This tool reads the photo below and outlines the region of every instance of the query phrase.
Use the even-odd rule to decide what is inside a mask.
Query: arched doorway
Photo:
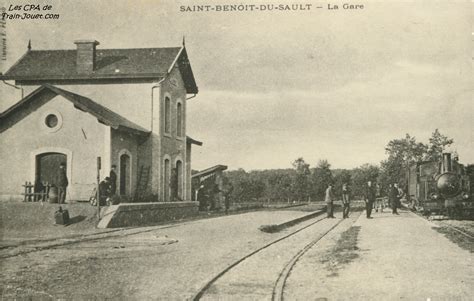
[[[131,164],[130,163],[130,156],[127,154],[122,154],[120,157],[120,172],[119,170],[120,176],[120,195],[130,195],[131,180],[130,173]]]
[[[61,163],[65,163],[66,169],[68,168],[67,163],[67,157],[65,154],[53,152],[49,152],[47,153],[43,153],[36,155],[35,182],[44,183],[46,182],[50,184],[56,184],[59,167]]]

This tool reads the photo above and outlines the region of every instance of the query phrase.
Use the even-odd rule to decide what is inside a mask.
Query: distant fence
[[[52,185],[46,182],[42,183],[39,185],[32,184],[31,182],[25,182],[24,186],[23,184],[24,189],[24,193],[22,194],[24,197],[24,202],[30,202],[47,201],[49,198],[50,188],[51,190]]]

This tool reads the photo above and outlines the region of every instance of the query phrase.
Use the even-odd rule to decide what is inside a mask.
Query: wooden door
[[[66,165],[66,171],[67,169],[67,155],[60,153],[44,153],[36,156],[36,181],[45,182],[52,184],[57,184],[57,179],[59,171],[60,164],[63,163]]]

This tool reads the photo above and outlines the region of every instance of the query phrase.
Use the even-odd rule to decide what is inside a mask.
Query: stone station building
[[[129,49],[98,49],[99,42],[92,40],[75,41],[76,49],[66,50],[33,50],[29,44],[27,51],[0,79],[10,81],[24,92],[25,96],[0,115],[0,199],[22,199],[23,183],[39,181],[54,184],[59,164],[65,162],[69,181],[67,200],[88,200],[95,186],[97,175],[97,157],[101,160],[100,179],[107,177],[112,165],[117,165],[117,193],[126,198],[142,197],[158,201],[191,201],[191,144],[203,144],[186,136],[186,111],[187,101],[199,93],[184,44],[180,47]]]

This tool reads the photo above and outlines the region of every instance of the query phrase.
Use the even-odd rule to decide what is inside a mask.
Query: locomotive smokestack
[[[452,171],[451,153],[443,153],[443,173]]]

